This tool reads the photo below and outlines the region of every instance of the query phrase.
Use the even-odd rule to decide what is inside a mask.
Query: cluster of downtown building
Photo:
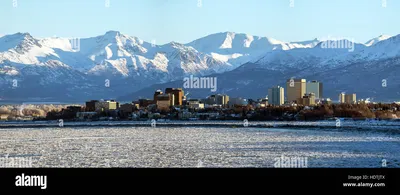
[[[324,90],[322,82],[314,81],[307,82],[306,79],[288,79],[286,85],[286,89],[280,86],[276,86],[268,89],[266,97],[255,100],[242,98],[232,98],[225,94],[217,94],[211,95],[203,99],[191,99],[186,97],[183,88],[166,88],[165,91],[160,90],[156,90],[153,95],[153,99],[141,99],[120,105],[119,102],[112,100],[94,100],[86,102],[86,106],[84,111],[76,113],[78,118],[86,118],[87,115],[95,115],[96,113],[103,112],[117,111],[131,115],[133,113],[138,113],[143,111],[148,112],[168,112],[173,110],[181,112],[196,111],[212,108],[213,109],[228,109],[238,107],[252,106],[256,108],[260,108],[270,106],[295,106],[299,105],[306,106],[312,106],[320,104],[330,104],[333,102],[328,98],[324,98],[323,90]],[[356,94],[347,94],[341,93],[339,96],[339,103],[347,103],[351,104],[356,103]]]
[[[197,113],[197,111],[204,110],[208,108],[219,109],[237,106],[248,106],[248,100],[241,98],[230,98],[228,95],[218,94],[211,95],[204,99],[190,99],[186,98],[183,88],[166,88],[165,91],[160,90],[156,90],[153,95],[153,99],[139,99],[130,103],[121,104],[114,100],[93,100],[86,102],[85,108],[71,107],[66,109],[77,114],[76,117],[80,119],[92,119],[100,113],[107,113],[107,116],[111,116],[115,118],[117,116],[129,115],[129,118],[141,118],[141,116],[146,115],[150,118],[154,118],[155,115],[160,115],[160,113],[164,113],[173,112],[178,115],[176,118],[182,119],[195,118],[208,118],[212,115],[218,115],[218,113]]]
[[[210,107],[224,107],[236,105],[247,105],[246,100],[241,98],[234,98],[230,100],[228,95],[215,94],[210,96],[205,99],[187,99],[182,88],[166,88],[164,92],[161,90],[157,90],[154,92],[153,99],[140,99],[131,103],[124,104],[120,105],[120,103],[114,100],[93,100],[86,102],[85,112],[100,112],[114,110],[125,110],[129,111],[133,109],[133,110],[146,109],[151,110],[156,109],[162,111],[168,111],[174,108],[181,108],[204,109]]]
[[[285,98],[285,89],[280,86],[273,87],[268,90],[268,101],[269,105],[281,106],[282,105],[292,105],[292,106],[296,105],[311,106],[319,104],[331,104],[332,100],[329,98],[324,98],[323,87],[323,83],[314,80],[314,81],[307,82],[306,79],[289,79],[286,83],[286,92],[287,96]],[[339,96],[339,103],[344,103],[353,104],[357,103],[356,94],[350,94],[340,93]]]

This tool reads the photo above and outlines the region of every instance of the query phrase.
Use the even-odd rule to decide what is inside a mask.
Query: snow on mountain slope
[[[151,47],[151,44],[143,41],[136,37],[132,37],[122,34],[117,31],[109,31],[103,35],[91,38],[86,38],[80,39],[80,53],[87,56],[94,61],[99,62],[106,59],[116,59],[119,57],[129,57],[133,55],[133,54],[142,55],[147,53],[149,47]]]
[[[74,94],[74,90],[83,88],[87,90],[83,94],[104,94],[104,79],[111,79],[114,87],[110,92],[114,94],[124,92],[132,85],[138,89],[154,84],[178,80],[185,76],[194,75],[207,75],[227,72],[245,64],[245,68],[257,68],[275,70],[282,73],[301,71],[312,67],[314,72],[325,71],[356,63],[362,64],[374,61],[400,57],[400,35],[392,37],[381,36],[363,44],[354,43],[347,41],[346,44],[334,43],[330,40],[322,41],[315,39],[307,41],[293,42],[285,42],[270,38],[230,32],[213,34],[196,40],[187,44],[173,42],[162,45],[153,45],[136,37],[125,35],[117,31],[108,31],[104,35],[80,39],[78,48],[71,43],[69,39],[56,37],[40,39],[36,39],[27,33],[18,33],[0,37],[0,86],[10,87],[11,80],[16,79],[25,85],[35,87],[38,83],[43,89],[57,83],[56,89],[69,84],[68,97]],[[15,90],[15,97],[26,92]],[[54,92],[41,91],[52,96]]]
[[[400,57],[400,35],[398,35],[375,43],[370,46],[365,46],[361,44],[357,44],[354,46],[355,50],[354,52],[346,52],[340,55],[333,56],[323,62],[320,66],[328,66],[333,64],[340,65],[344,66],[353,63],[366,63],[372,61],[384,60],[392,58]]]
[[[196,40],[185,45],[191,46],[201,52],[208,53],[214,52],[221,54],[245,53],[249,53],[256,52],[262,50],[265,52],[278,49],[287,50],[300,47],[308,47],[300,43],[294,43],[298,46],[293,45],[295,44],[288,43],[271,38],[265,37],[254,36],[246,34],[230,32],[224,32],[210,35]]]
[[[211,55],[207,55],[200,52],[191,47],[178,43],[174,42],[160,46],[151,44],[143,41],[135,37],[126,36],[116,31],[108,31],[105,35],[81,40],[81,48],[80,53],[85,55],[97,64],[87,72],[91,74],[99,75],[109,70],[114,74],[119,74],[125,77],[135,77],[139,75],[143,76],[162,73],[163,74],[169,74],[164,77],[160,78],[160,82],[165,82],[171,79],[175,79],[192,74],[198,74],[202,75],[215,72],[219,72],[232,69],[230,65],[213,58]]]
[[[218,59],[213,58],[213,56],[198,51],[191,46],[187,46],[183,44],[174,42],[160,46],[160,50],[167,56],[171,65],[167,68],[171,71],[179,71],[176,69],[182,69],[183,73],[198,74],[203,75],[218,72],[222,72],[232,70],[232,66]]]
[[[301,69],[306,67],[323,68],[334,68],[343,65],[348,64],[347,60],[351,60],[348,56],[363,50],[366,46],[343,39],[344,40],[328,40],[320,42],[316,46],[308,48],[299,48],[288,50],[278,50],[269,52],[260,58],[251,62],[256,64],[260,67],[276,70],[283,69]]]
[[[26,64],[42,64],[43,60],[45,60],[49,57],[53,56],[57,57],[56,52],[52,49],[41,45],[38,40],[33,38],[29,33],[18,33],[11,35],[7,35],[0,38],[0,63],[5,60],[15,63]]]
[[[99,76],[106,75],[119,75],[122,77],[132,77],[150,75],[161,73],[170,74],[169,71],[174,73],[159,81],[163,82],[167,79],[176,79],[191,74],[206,74],[224,71],[233,69],[231,65],[218,59],[214,59],[213,56],[199,52],[193,48],[185,45],[173,42],[162,46],[153,45],[136,37],[128,36],[116,31],[108,31],[103,35],[95,37],[80,39],[79,48],[74,48],[69,39],[56,37],[40,39],[35,39],[27,33],[23,34],[19,33],[0,38],[0,62],[7,61],[17,64],[45,65],[48,60],[55,60],[67,65],[76,70],[86,73]]]
[[[314,46],[320,41],[316,39],[311,41],[289,43],[277,40],[272,38],[255,36],[240,33],[228,32],[224,32],[210,35],[196,40],[185,45],[190,46],[201,52],[208,54],[219,60],[230,64],[234,67],[238,66],[253,60],[258,59],[264,54],[271,51],[278,50],[289,50],[297,48],[310,48]]]
[[[360,52],[359,58],[364,59],[370,60],[381,59],[391,58],[395,57],[400,56],[400,35],[396,35],[385,40],[381,41],[378,42],[369,47],[365,48],[364,50]],[[353,56],[356,57],[358,56]]]
[[[294,46],[296,47],[294,48],[312,48],[316,46],[317,44],[321,42],[321,41],[316,38],[315,39],[308,41],[292,42],[289,43]]]
[[[79,49],[74,48],[68,39],[62,38],[54,38],[36,39],[27,33],[19,33],[12,35],[7,35],[0,38],[0,63],[7,62],[19,65],[45,65],[48,60],[57,61],[83,73],[91,74],[99,76],[106,74],[120,75],[122,77],[133,77],[156,73],[171,74],[159,81],[177,78],[191,74],[197,74],[202,75],[214,73],[219,73],[231,70],[247,62],[254,62],[258,64],[273,64],[270,68],[279,69],[283,63],[288,67],[296,67],[296,64],[302,64],[308,61],[309,65],[316,64],[323,66],[328,65],[334,67],[341,63],[362,59],[372,59],[379,56],[397,56],[396,47],[391,50],[383,48],[374,51],[374,47],[391,39],[387,36],[380,36],[364,44],[354,44],[355,52],[350,53],[344,48],[322,48],[323,43],[317,39],[308,41],[292,42],[284,42],[272,38],[255,36],[239,33],[228,32],[213,34],[196,40],[187,44],[173,42],[163,45],[153,45],[136,37],[128,36],[116,31],[109,31],[104,34],[96,37],[80,39]],[[8,74],[16,74],[14,70]]]
[[[98,76],[111,74],[123,77],[134,77],[147,74],[151,75],[155,73],[171,74],[160,80],[160,82],[170,79],[176,79],[183,76],[193,74],[203,75],[228,71],[233,69],[240,65],[255,59],[269,51],[278,50],[289,50],[295,48],[307,48],[312,46],[317,40],[305,42],[287,43],[270,38],[247,35],[230,32],[214,34],[197,40],[186,45],[174,42],[163,45],[153,45],[136,37],[128,36],[116,31],[109,31],[102,35],[95,37],[80,39],[79,48],[75,48],[71,43],[69,39],[56,37],[40,39],[35,39],[27,33],[23,34],[19,33],[13,35],[9,35],[1,38],[0,60],[8,60],[13,63],[20,64],[45,65],[48,60],[55,60],[72,68],[81,72]]]
[[[377,37],[366,42],[365,45],[368,46],[368,47],[373,45],[381,41],[383,41],[392,37],[388,35],[381,35]]]
[[[66,38],[54,37],[49,37],[51,38],[46,38],[40,39],[39,43],[44,46],[55,49],[59,49],[65,51],[73,52],[74,50],[71,44],[70,39]]]

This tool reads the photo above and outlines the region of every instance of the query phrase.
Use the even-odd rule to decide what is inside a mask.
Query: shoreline
[[[14,129],[19,128],[23,129],[34,128],[64,128],[97,127],[147,127],[152,128],[163,127],[197,127],[220,128],[275,128],[280,129],[284,128],[299,129],[334,129],[339,131],[342,130],[353,130],[358,131],[371,130],[379,132],[385,132],[400,133],[400,121],[375,121],[371,122],[363,121],[342,121],[341,125],[338,127],[336,121],[317,121],[313,122],[301,121],[250,121],[246,124],[242,121],[168,121],[156,122],[154,127],[151,121],[102,121],[80,122],[64,122],[62,126],[56,121],[17,122],[0,122],[0,129]]]

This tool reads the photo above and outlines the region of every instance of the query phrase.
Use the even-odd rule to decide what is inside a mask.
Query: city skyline
[[[297,79],[292,78],[287,80],[287,86],[286,88],[279,86],[273,86],[269,87],[266,93],[266,98],[268,105],[279,105],[295,103],[304,105],[304,99],[310,99],[306,101],[314,102],[307,105],[317,105],[317,99],[319,102],[326,101],[330,101],[340,103],[350,103],[365,102],[369,102],[369,99],[360,99],[358,102],[356,98],[356,93],[345,94],[345,92],[341,92],[337,100],[333,98],[329,97],[323,97],[324,92],[323,82],[315,80],[307,81],[308,80],[303,78]],[[211,97],[220,96],[227,96],[229,101],[229,97],[227,93],[215,93],[208,96],[185,99],[183,99],[188,101],[193,100],[203,100],[202,98],[206,98],[205,100]],[[163,95],[162,89],[157,89],[154,94],[153,99],[157,103],[157,95]],[[244,96],[236,96],[232,98],[237,98],[246,100],[252,100]],[[166,88],[165,90],[166,92],[175,89],[173,88]],[[187,97],[182,93],[180,98]],[[255,100],[264,100],[260,97]],[[176,90],[182,90],[182,88],[176,88]],[[209,101],[203,101],[203,103],[207,103]],[[351,95],[352,100],[349,99]],[[181,104],[175,104],[178,105],[183,105]]]

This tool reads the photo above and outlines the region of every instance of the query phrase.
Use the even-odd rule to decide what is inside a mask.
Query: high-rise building
[[[131,113],[135,110],[135,106],[131,103],[126,103],[128,104],[122,104],[119,109],[122,113]]]
[[[305,94],[303,97],[298,99],[297,103],[305,106],[312,106],[316,104],[315,99],[315,94],[313,93],[308,93],[310,94]]]
[[[287,99],[289,103],[296,102],[297,102],[298,99],[303,97],[306,92],[306,79],[291,79],[287,80]]]
[[[345,93],[341,93],[339,96],[339,103],[345,103]]]
[[[187,104],[188,108],[195,109],[204,109],[205,105],[204,107],[204,103],[202,103],[197,99],[190,99],[192,100],[187,100]]]
[[[275,87],[268,89],[268,104],[272,105],[276,105],[279,106],[284,104],[284,88],[279,86]]]
[[[227,105],[229,101],[229,96],[220,94],[216,94],[218,95],[215,95],[215,100],[216,104],[221,105]]]
[[[149,107],[147,106],[157,103],[152,100],[148,99],[140,99],[138,100],[139,106],[140,107],[142,108]]]
[[[156,104],[158,109],[161,110],[169,110],[169,107],[173,105],[173,101],[171,101],[174,96],[173,94],[162,94],[164,95],[159,95],[157,96],[157,100]]]
[[[306,93],[308,94],[313,93],[315,94],[315,98],[318,99],[319,99],[323,98],[323,84],[319,82],[314,80],[315,81],[307,82],[306,87]]]
[[[98,112],[102,111],[106,111],[115,110],[119,108],[119,103],[114,100],[107,100],[105,101],[101,101],[95,102],[95,110]]]
[[[183,102],[183,100],[184,92],[182,88],[166,88],[165,93],[166,94],[172,94],[173,96],[173,104],[171,105],[181,106]]]
[[[162,95],[164,93],[160,90],[157,90],[154,94],[153,98],[154,102],[157,102],[157,97],[158,95]]]
[[[357,102],[356,98],[356,94],[349,94],[341,93],[339,96],[339,101],[340,103],[355,104]]]
[[[355,104],[357,102],[356,98],[356,94],[346,94],[345,97],[345,103],[351,104]]]
[[[211,95],[207,97],[204,102],[208,105],[212,105],[217,104],[216,101],[216,96],[215,95]]]
[[[215,104],[224,106],[228,105],[229,100],[229,96],[228,95],[220,94],[214,94],[209,96],[208,96],[205,101],[206,104],[209,105],[213,105]]]
[[[94,112],[96,109],[96,102],[100,102],[97,100],[92,100],[88,102],[86,102],[86,106],[85,111],[88,112]]]

